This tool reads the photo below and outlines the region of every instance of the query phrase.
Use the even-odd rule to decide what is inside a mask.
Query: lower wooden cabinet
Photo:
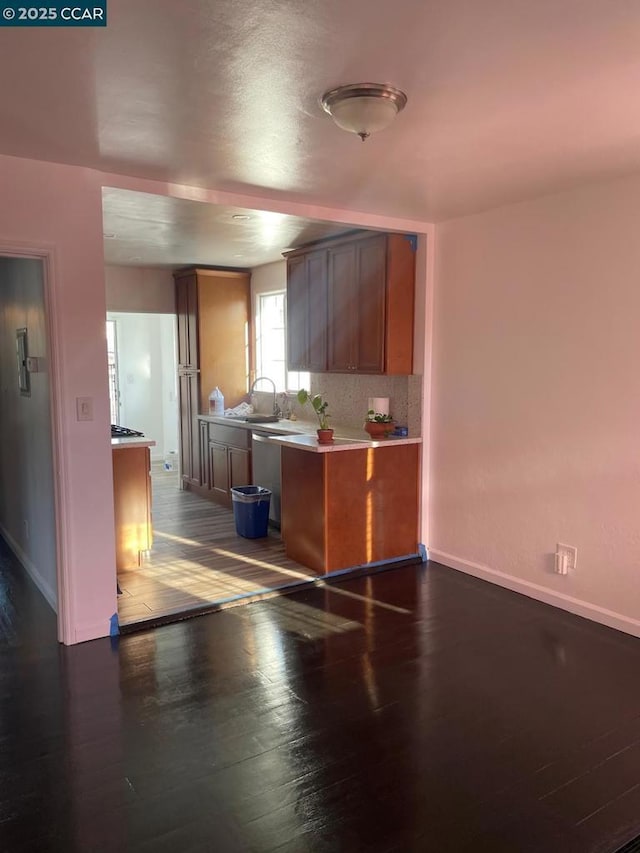
[[[293,447],[283,447],[281,456],[282,476],[282,534],[287,556],[321,574],[386,561],[418,558],[420,445],[415,443],[399,445],[389,444],[383,447],[347,450],[343,452],[315,453]]]
[[[116,567],[117,571],[137,568],[141,561],[141,552],[149,550],[152,546],[151,484],[150,473],[150,447],[138,447],[115,446],[112,451],[115,528],[116,546]]]
[[[228,446],[214,442],[209,442],[209,464],[210,486],[213,499],[231,506],[232,501],[231,488],[238,486],[250,485],[251,476],[250,451]]]
[[[251,432],[242,428],[213,424],[203,420],[199,420],[201,476],[200,486],[194,489],[203,496],[222,505],[231,506],[232,502],[231,489],[236,486],[250,485],[251,481]]]

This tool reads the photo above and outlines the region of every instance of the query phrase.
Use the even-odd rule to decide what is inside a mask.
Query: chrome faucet
[[[252,397],[255,387],[259,381],[265,380],[271,383],[273,387],[273,409],[272,414],[278,417],[282,414],[277,404],[276,397],[276,386],[274,381],[268,377],[264,376],[256,378],[253,383],[248,396]]]

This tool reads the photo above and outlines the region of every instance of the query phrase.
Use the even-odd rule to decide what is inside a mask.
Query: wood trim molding
[[[640,620],[632,618],[600,606],[553,590],[549,588],[511,575],[481,564],[466,560],[436,549],[429,548],[429,560],[440,563],[448,567],[481,579],[590,620],[640,638]]]
[[[37,246],[17,242],[13,243],[0,243],[0,256],[35,259],[43,262],[44,282],[44,299],[47,333],[47,356],[50,366],[50,414],[52,434],[52,460],[54,472],[54,511],[56,534],[57,594],[57,616],[58,640],[67,645],[77,642],[73,598],[70,591],[69,561],[71,535],[68,512],[69,488],[65,448],[61,437],[64,433],[64,424],[60,396],[62,381],[58,342],[61,338],[55,296],[56,263],[55,246],[44,244]]]

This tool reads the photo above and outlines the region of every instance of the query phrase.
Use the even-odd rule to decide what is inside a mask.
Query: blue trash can
[[[268,536],[268,528],[271,492],[270,490],[259,486],[243,486],[231,488],[235,524],[237,533],[244,538],[262,538]]]

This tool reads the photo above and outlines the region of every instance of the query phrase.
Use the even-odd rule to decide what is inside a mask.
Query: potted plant
[[[388,414],[377,413],[372,409],[367,412],[367,418],[364,424],[364,429],[368,432],[372,439],[386,438],[395,430],[395,424],[392,415]]]
[[[302,405],[309,403],[312,407],[318,419],[319,427],[317,431],[318,443],[325,444],[333,442],[333,429],[329,428],[328,421],[329,415],[327,414],[328,402],[322,398],[319,394],[311,396],[306,389],[301,389],[297,395],[298,402]]]

